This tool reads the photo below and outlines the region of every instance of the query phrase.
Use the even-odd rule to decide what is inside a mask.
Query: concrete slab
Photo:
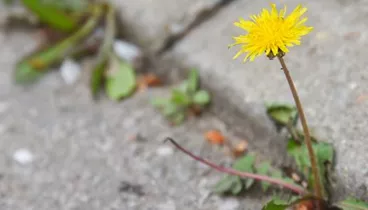
[[[313,33],[304,38],[301,46],[293,48],[285,58],[296,84],[307,113],[307,117],[315,135],[333,144],[337,152],[337,161],[336,170],[342,184],[347,189],[339,188],[341,196],[349,194],[368,200],[368,146],[366,138],[368,134],[367,126],[368,106],[368,80],[367,61],[368,32],[367,17],[368,3],[364,1],[340,1],[334,0],[318,1],[314,0],[303,3],[308,9],[309,24],[315,28]],[[269,6],[267,1],[250,1],[240,0],[230,4],[227,8],[223,9],[213,18],[194,30],[175,46],[173,50],[166,53],[164,59],[168,64],[172,63],[179,64],[183,67],[197,67],[200,71],[204,84],[211,89],[215,97],[214,105],[218,114],[226,121],[249,139],[256,148],[267,153],[271,149],[279,144],[274,138],[266,137],[271,132],[268,119],[264,117],[263,101],[276,101],[293,102],[292,98],[283,74],[277,61],[269,61],[266,57],[260,58],[254,62],[243,64],[240,59],[233,62],[232,58],[238,49],[227,50],[228,44],[232,43],[232,37],[243,32],[232,25],[240,17],[247,18],[250,14],[257,13],[261,8]],[[276,1],[278,7],[282,7],[284,3],[288,5],[289,11],[301,2],[293,0]],[[270,158],[277,159],[277,155],[270,153]],[[160,71],[171,72],[172,68]]]
[[[131,1],[111,0],[111,2],[115,4],[119,12],[119,16],[122,23],[122,33],[130,39],[149,51],[154,52],[160,51],[165,45],[168,40],[174,36],[182,32],[194,22],[198,16],[206,14],[219,5],[230,0],[203,0],[199,1],[185,0],[161,0],[160,2],[149,0],[137,0]]]
[[[191,120],[181,127],[172,128],[150,104],[149,100],[154,96],[161,95],[168,91],[158,89],[139,94],[118,104],[103,98],[96,103],[90,98],[87,79],[90,69],[86,68],[82,77],[78,83],[68,87],[61,78],[60,72],[55,71],[49,74],[36,85],[25,88],[14,85],[11,78],[14,65],[17,59],[31,51],[36,45],[31,32],[19,32],[9,34],[0,33],[0,183],[0,209],[5,210],[35,209],[42,210],[60,209],[103,210],[119,209],[130,210],[196,209],[247,210],[259,209],[266,198],[255,192],[246,197],[234,198],[223,198],[210,194],[211,187],[222,175],[199,164],[175,150],[169,145],[162,144],[163,139],[168,136],[173,137],[182,144],[198,154],[213,160],[220,164],[230,164],[230,159],[224,155],[221,149],[208,145],[203,138],[203,132],[210,129],[220,129],[231,139],[236,139],[217,118],[209,114],[197,120]]]

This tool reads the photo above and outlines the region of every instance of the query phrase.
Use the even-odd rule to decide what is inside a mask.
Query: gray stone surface
[[[220,164],[230,164],[230,160],[221,149],[207,144],[203,137],[203,132],[212,129],[220,129],[231,139],[236,139],[216,117],[208,114],[197,120],[191,120],[182,126],[173,128],[149,105],[149,100],[156,95],[161,95],[167,91],[158,89],[138,94],[131,98],[120,103],[116,103],[103,98],[97,102],[93,101],[89,94],[87,78],[90,69],[86,67],[80,81],[72,86],[67,86],[61,78],[60,72],[55,71],[49,74],[36,85],[24,88],[13,84],[11,76],[16,60],[29,52],[35,47],[37,40],[33,32],[18,32],[7,34],[0,32],[0,168],[0,210],[49,210],[53,209],[88,210],[142,210],[209,209],[250,210],[259,209],[266,198],[255,192],[246,197],[237,198],[222,198],[210,194],[211,187],[222,175],[199,164],[175,150],[168,144],[162,144],[163,139],[168,136],[174,137],[179,142],[193,151]],[[127,183],[141,186],[141,192],[132,190]],[[19,153],[22,149],[27,151],[23,157],[29,160],[20,161]]]
[[[368,32],[367,17],[368,3],[364,1],[347,1],[327,0],[303,2],[308,8],[309,25],[314,27],[314,32],[305,37],[301,46],[292,48],[290,53],[285,58],[293,76],[306,110],[306,114],[314,134],[331,143],[335,146],[337,153],[337,173],[342,185],[348,189],[339,188],[341,195],[351,194],[367,200],[368,196],[368,156],[367,131],[368,102],[367,98],[368,82],[367,59]],[[232,43],[232,37],[243,32],[231,24],[240,17],[246,18],[251,14],[258,12],[261,8],[269,6],[267,1],[252,1],[238,0],[222,10],[214,17],[194,30],[175,46],[173,50],[166,53],[164,60],[168,63],[180,64],[184,67],[197,67],[200,71],[203,81],[213,92],[216,98],[215,104],[216,110],[225,120],[236,127],[243,126],[238,129],[243,134],[247,136],[252,145],[261,150],[269,151],[264,146],[272,148],[279,144],[274,138],[265,138],[264,133],[269,133],[269,123],[265,117],[261,108],[256,106],[266,101],[276,101],[293,102],[292,98],[283,74],[277,61],[268,61],[266,57],[260,58],[254,62],[243,64],[240,59],[233,62],[232,58],[238,49],[227,50],[228,44]],[[286,0],[276,4],[281,7],[283,3],[288,5],[290,11],[300,1]],[[272,159],[278,158],[275,154],[271,154]],[[224,106],[226,111],[222,114]]]
[[[192,23],[198,15],[203,14],[203,12],[210,11],[218,5],[229,0],[202,0],[198,1],[188,0],[162,0],[158,1],[148,0],[120,1],[122,0],[110,0],[115,4],[118,9],[120,18],[123,25],[122,29],[122,33],[138,44],[142,46],[147,50],[152,52],[156,52],[162,49],[169,38],[173,35],[180,33]]]

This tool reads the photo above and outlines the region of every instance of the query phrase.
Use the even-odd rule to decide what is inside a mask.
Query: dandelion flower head
[[[246,31],[248,33],[232,38],[236,41],[229,46],[241,45],[241,48],[234,57],[234,59],[245,53],[244,62],[248,60],[253,61],[255,58],[264,54],[271,58],[289,52],[288,46],[289,47],[296,45],[300,45],[300,41],[301,37],[309,33],[313,28],[304,25],[308,18],[301,16],[308,10],[300,5],[299,5],[287,16],[285,16],[286,10],[286,6],[278,12],[275,4],[271,4],[271,10],[263,9],[261,13],[257,15],[252,15],[248,21],[241,18],[234,25]]]

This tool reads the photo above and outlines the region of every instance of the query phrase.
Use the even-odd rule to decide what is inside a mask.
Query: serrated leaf
[[[326,171],[327,171],[325,163],[328,162],[333,163],[334,151],[332,145],[324,142],[314,142],[312,145],[317,161],[317,166],[319,170],[320,177],[324,187],[323,189],[323,193],[326,198],[327,192],[326,188],[327,182]],[[301,171],[304,173],[305,177],[308,177],[309,182],[309,186],[313,186],[313,181],[314,183],[313,177],[311,173],[311,164],[307,147],[304,143],[300,145],[293,141],[289,141],[287,148],[288,154],[294,158],[299,169]]]
[[[314,149],[314,150],[316,153],[317,159],[322,163],[326,162],[327,161],[332,163],[333,162],[334,152],[332,145],[324,142],[318,142],[318,143],[313,145]]]
[[[266,104],[267,112],[269,116],[270,116],[272,120],[281,125],[285,126],[291,121],[296,121],[297,115],[297,109],[293,106],[288,104],[284,104],[274,103],[272,104]]]
[[[210,101],[210,96],[208,92],[204,90],[199,90],[201,91],[198,91],[194,94],[193,99],[193,103],[200,105],[207,105]]]
[[[271,177],[275,178],[280,179],[291,184],[295,184],[293,179],[289,178],[290,177],[285,177],[283,176],[281,171],[276,169],[274,169],[270,171],[271,175]]]
[[[270,171],[271,164],[268,162],[264,162],[260,164],[257,168],[257,173],[263,175],[268,175],[269,169]],[[267,191],[270,185],[271,184],[267,182],[263,182],[262,180],[261,185],[262,185],[262,189],[264,192]]]
[[[190,103],[190,99],[189,95],[188,95],[184,92],[183,92],[178,89],[173,89],[172,92],[172,99],[171,97],[172,102],[178,105],[188,106]]]
[[[280,200],[274,200],[274,199],[270,201],[261,209],[264,210],[283,210],[287,209],[287,208],[289,205],[288,206],[287,202]]]
[[[239,178],[241,177],[236,177],[232,187],[231,189],[231,193],[234,195],[235,195],[239,194],[242,190],[243,188],[243,184],[241,179]]]
[[[251,155],[247,155],[235,161],[234,165],[233,166],[234,169],[240,171],[254,173],[254,169],[253,165],[255,160],[255,157]],[[245,179],[245,189],[249,189],[253,184],[254,183],[254,179],[250,179],[249,178]],[[243,177],[242,179],[244,179]]]
[[[240,177],[227,175],[221,179],[214,187],[213,191],[216,193],[222,194],[230,192],[232,192],[233,194],[237,194],[235,193],[240,189],[239,193],[242,189],[243,185],[239,178]],[[235,188],[235,190],[232,189]]]
[[[348,198],[338,203],[339,208],[340,207],[344,209],[342,210],[368,210],[368,203],[352,198]]]
[[[305,167],[310,167],[310,163],[308,153],[304,153],[309,151],[305,150],[307,149],[304,144],[304,146],[303,146],[294,141],[289,141],[287,146],[287,150],[288,154],[294,158],[298,167],[301,171],[304,171]]]
[[[188,94],[194,94],[197,90],[199,86],[199,74],[197,70],[196,69],[192,69],[189,74],[187,81],[187,90],[186,90]]]
[[[106,90],[107,94],[111,99],[115,100],[119,100],[126,97],[130,96],[134,91],[136,87],[136,79],[135,70],[128,64],[124,61],[115,57],[113,61],[112,66],[110,70],[109,69],[110,73],[111,74],[107,75],[106,84]]]

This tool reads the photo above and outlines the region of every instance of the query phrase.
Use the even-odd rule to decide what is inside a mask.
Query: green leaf
[[[332,145],[324,142],[318,142],[317,144],[313,144],[313,147],[316,154],[317,158],[319,161],[319,162],[323,163],[327,161],[331,163],[333,163],[334,151]]]
[[[190,99],[189,95],[188,95],[184,92],[183,92],[178,89],[173,89],[172,92],[172,99],[171,97],[172,102],[178,105],[188,106],[190,103],[191,102]]]
[[[348,198],[343,201],[339,202],[338,205],[340,207],[344,210],[368,210],[368,203],[361,201],[358,200],[353,198]]]
[[[264,162],[260,164],[257,168],[257,173],[262,175],[266,175],[267,176],[271,166],[272,165],[268,162]],[[262,188],[262,189],[264,192],[267,191],[270,185],[270,183],[266,182],[261,181],[263,182],[261,182]]]
[[[234,169],[240,171],[254,173],[254,169],[253,166],[255,159],[255,157],[251,155],[247,155],[235,161],[234,165],[233,166]],[[251,179],[247,178],[245,182],[245,189],[249,189],[253,184],[254,183],[254,179]],[[243,177],[242,179],[244,179]]]
[[[305,167],[309,167],[311,166],[310,163],[307,149],[303,143],[303,146],[299,145],[297,142],[293,141],[289,141],[287,146],[287,150],[288,154],[292,156],[296,162],[296,163],[298,167],[301,171],[304,171]],[[304,152],[307,151],[307,153]]]
[[[71,0],[62,0],[64,1],[56,0],[44,0],[41,2],[45,5],[53,6],[55,8],[61,9],[66,11],[79,12],[85,11],[85,10],[88,6],[89,3],[88,0],[77,0],[79,1]]]
[[[332,145],[325,142],[316,142],[312,144],[312,145],[317,161],[317,165],[324,188],[323,193],[326,198],[327,194],[327,189],[326,191],[327,183],[327,179],[326,174],[327,170],[325,162],[333,163],[334,151]],[[313,177],[311,173],[311,164],[307,147],[304,143],[300,145],[293,141],[289,141],[287,148],[288,154],[292,156],[295,160],[298,167],[300,171],[304,172],[305,177],[309,177],[309,186],[313,186],[313,181],[314,183]]]
[[[151,100],[151,104],[156,107],[163,107],[168,104],[172,102],[169,101],[171,100],[167,98],[153,98],[155,99]]]
[[[234,195],[235,195],[239,194],[242,190],[243,188],[243,184],[241,179],[239,178],[241,177],[237,177],[233,179],[237,180],[236,181],[235,180],[231,189],[231,193]]]
[[[186,92],[189,94],[194,94],[197,90],[199,86],[199,74],[197,70],[196,69],[192,69],[189,74],[187,81],[188,85],[187,83],[187,88]]]
[[[275,178],[280,179],[291,184],[295,184],[294,180],[288,177],[285,177],[283,176],[281,171],[277,169],[273,169],[269,172],[271,173],[271,177]]]
[[[127,97],[133,93],[136,87],[136,79],[135,70],[128,64],[124,61],[115,57],[111,65],[110,73],[107,77],[106,82],[106,91],[108,96],[113,100],[119,100],[123,98]]]
[[[243,189],[249,189],[255,181],[252,179],[245,179],[238,176],[233,176],[227,175],[217,183],[215,187],[214,191],[218,193],[225,193],[230,192],[235,195],[240,193]],[[253,165],[255,158],[254,156],[248,155],[247,155],[235,161],[232,168],[239,171],[254,173]]]
[[[77,28],[79,23],[80,19],[67,13],[66,11],[61,9],[53,4],[48,3],[44,3],[48,1],[42,0],[21,0],[25,7],[26,7],[32,12],[39,18],[41,22],[48,24],[51,27],[58,30],[65,32],[70,32]]]
[[[177,111],[178,113],[178,109],[177,105],[176,105],[171,102],[163,106],[163,115],[169,118],[175,114]]]
[[[261,209],[264,210],[284,210],[290,205],[288,204],[287,203],[287,202],[280,200],[274,200],[274,199],[270,201]]]
[[[184,81],[183,81],[178,85],[177,89],[182,92],[186,93],[188,88],[188,81],[186,80]]]
[[[210,96],[208,92],[204,90],[199,90],[201,91],[197,91],[194,95],[193,97],[193,101],[195,104],[202,105],[207,105],[210,101]]]
[[[297,109],[292,105],[286,104],[282,104],[274,103],[272,104],[266,104],[267,112],[269,116],[270,116],[272,120],[281,125],[285,126],[291,121],[296,121],[297,115]]]
[[[230,192],[235,195],[241,192],[241,191],[243,187],[243,183],[242,183],[240,178],[236,176],[234,176],[226,175],[215,185],[213,190],[215,193],[224,194]]]
[[[18,63],[14,72],[15,81],[18,83],[27,84],[31,83],[38,80],[39,79],[45,74],[45,71],[38,70],[31,65],[33,64],[31,64],[26,61],[22,61]]]
[[[21,61],[17,65],[14,72],[15,82],[23,84],[28,84],[34,82],[38,79],[45,74],[45,70],[58,63],[64,59],[68,54],[68,52],[72,51],[81,40],[90,34],[97,25],[99,21],[102,11],[98,10],[80,29],[69,37],[56,44],[55,46],[49,47],[38,52],[34,53]]]

